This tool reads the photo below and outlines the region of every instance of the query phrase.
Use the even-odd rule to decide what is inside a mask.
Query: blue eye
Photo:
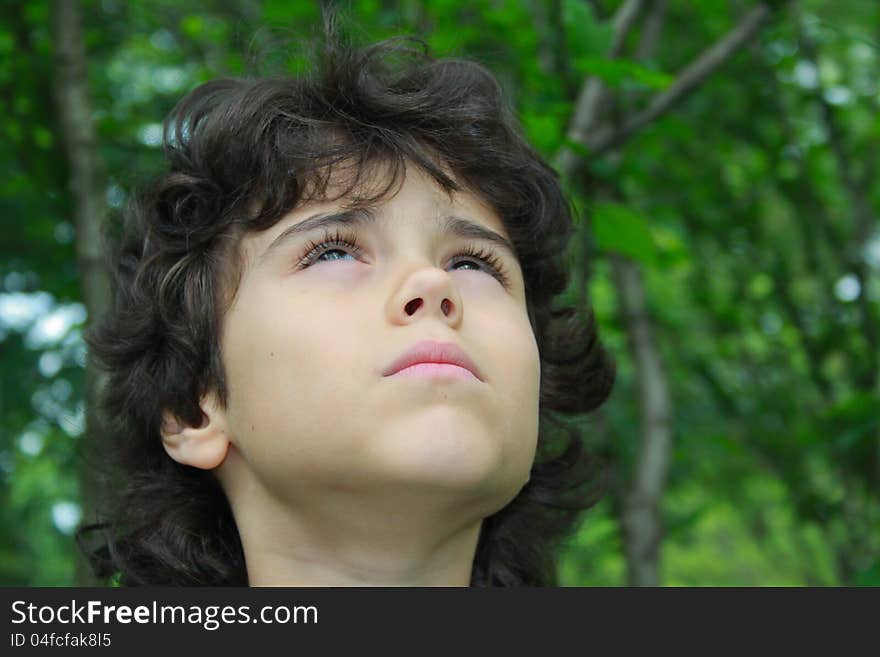
[[[346,239],[338,233],[332,235],[325,235],[323,240],[317,243],[312,243],[306,248],[306,252],[299,262],[299,268],[304,268],[309,266],[325,255],[329,253],[339,252],[345,255],[345,250],[351,251],[350,255],[357,256],[361,254],[361,249],[357,243],[353,240]],[[341,258],[333,258],[330,260],[337,260]]]
[[[362,250],[355,238],[341,235],[338,231],[333,234],[326,234],[321,241],[311,243],[307,246],[305,255],[299,260],[298,269],[304,269],[317,262],[337,261],[343,259],[347,254],[356,258],[362,254]],[[473,245],[469,245],[465,249],[454,256],[453,268],[463,263],[476,264],[479,268],[473,271],[484,271],[492,276],[506,289],[510,289],[510,280],[505,267],[500,258],[493,253]],[[320,260],[325,256],[332,253],[340,253],[341,257],[334,257],[327,260]]]
[[[482,263],[480,267],[485,267],[488,273],[494,277],[506,288],[510,288],[510,283],[505,268],[500,259],[493,253],[484,250],[470,244],[463,252],[456,254],[456,259],[461,258],[460,260],[456,260],[455,265],[465,262],[473,262]]]
[[[321,258],[331,253],[337,253],[335,252],[341,253],[343,256],[348,255],[352,255],[345,252],[340,249],[329,249],[324,251],[314,258],[317,262]],[[332,258],[329,260],[339,260],[343,258]]]

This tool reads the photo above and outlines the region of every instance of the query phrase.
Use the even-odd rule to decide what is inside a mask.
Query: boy
[[[83,531],[101,529],[106,543],[92,554],[98,575],[116,574],[123,585],[464,586],[554,585],[554,550],[594,500],[581,485],[594,483],[578,434],[553,432],[554,413],[583,414],[604,402],[614,382],[614,363],[599,344],[592,319],[550,307],[568,283],[563,254],[572,229],[569,211],[556,174],[519,135],[496,80],[482,65],[461,60],[436,60],[398,37],[360,50],[343,45],[331,35],[312,72],[298,78],[220,80],[203,84],[180,102],[166,122],[167,174],[129,206],[114,268],[115,305],[86,341],[112,378],[101,404],[109,421],[102,450],[118,483],[104,522]]]

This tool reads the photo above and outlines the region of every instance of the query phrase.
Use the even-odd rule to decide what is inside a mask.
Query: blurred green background
[[[569,302],[596,310],[602,338],[618,360],[619,376],[612,396],[599,412],[577,419],[592,450],[609,461],[609,492],[585,517],[559,563],[562,585],[880,585],[880,398],[878,394],[880,212],[880,4],[871,0],[734,1],[510,0],[367,0],[340,4],[363,42],[403,33],[425,37],[436,54],[474,57],[496,73],[530,141],[560,172],[578,212]],[[82,516],[79,455],[86,433],[84,330],[89,314],[77,251],[76,186],[57,94],[59,70],[52,19],[62,3],[34,0],[0,4],[0,222],[0,584],[65,586],[84,581],[71,536]],[[302,61],[290,41],[320,28],[321,4],[315,1],[239,0],[150,1],[88,0],[65,7],[81,13],[91,122],[100,179],[99,203],[112,217],[132,191],[161,169],[161,120],[184,93],[212,77],[243,73],[254,58],[268,68],[297,70]]]

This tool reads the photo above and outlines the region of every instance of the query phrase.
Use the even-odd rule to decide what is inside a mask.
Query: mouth
[[[475,379],[482,382],[484,378],[476,364],[463,349],[453,342],[441,342],[426,340],[417,343],[401,355],[384,370],[383,376],[425,376],[435,378],[454,378]]]
[[[441,379],[462,379],[466,380],[479,381],[479,379],[469,370],[454,364],[430,362],[423,362],[411,365],[400,370],[388,376],[397,377],[423,377]]]

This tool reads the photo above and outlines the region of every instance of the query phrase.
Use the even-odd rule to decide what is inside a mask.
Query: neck
[[[413,543],[404,543],[392,546],[381,541],[366,542],[351,540],[330,544],[315,540],[313,533],[310,541],[288,541],[283,545],[251,535],[243,538],[250,586],[335,587],[425,587],[445,586],[466,587],[470,584],[472,566],[480,525],[476,524],[435,544],[432,549],[420,549]]]
[[[247,563],[248,581],[251,586],[412,587],[441,586],[468,587],[482,521],[482,514],[468,513],[460,506],[443,508],[438,502],[438,494],[404,494],[397,490],[371,494],[323,491],[302,497],[311,501],[307,509],[280,502],[258,487],[244,500],[240,497],[232,504]]]

